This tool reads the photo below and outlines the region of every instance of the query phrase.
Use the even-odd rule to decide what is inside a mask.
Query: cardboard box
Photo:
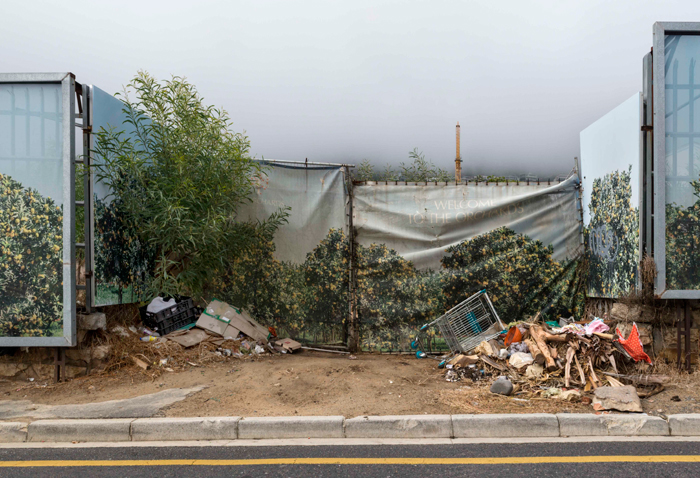
[[[226,329],[229,325],[229,320],[225,318],[218,315],[213,315],[208,312],[208,310],[205,310],[196,323],[197,327],[207,330],[218,335],[222,335],[223,336]]]

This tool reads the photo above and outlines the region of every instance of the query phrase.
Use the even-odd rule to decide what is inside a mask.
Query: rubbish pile
[[[491,392],[499,394],[558,399],[592,404],[595,410],[642,411],[640,399],[652,396],[664,390],[664,383],[669,380],[668,376],[645,374],[652,360],[644,352],[636,324],[633,325],[629,337],[625,339],[617,328],[614,335],[604,320],[597,318],[589,322],[576,322],[572,319],[561,319],[557,322],[538,322],[538,315],[530,322],[516,323],[491,340],[484,340],[468,354],[458,354],[446,363],[446,381],[492,381]]]
[[[284,354],[296,352],[302,348],[302,344],[290,338],[278,338],[276,330],[272,327],[266,328],[253,319],[245,310],[237,308],[218,300],[213,300],[203,309],[196,307],[190,297],[157,297],[148,304],[139,309],[142,324],[141,328],[131,327],[112,330],[125,337],[130,337],[134,334],[141,334],[140,342],[153,342],[150,347],[137,353],[126,353],[134,364],[145,370],[155,367],[171,372],[177,367],[197,366],[213,360],[222,360],[228,358],[242,358],[264,354]]]

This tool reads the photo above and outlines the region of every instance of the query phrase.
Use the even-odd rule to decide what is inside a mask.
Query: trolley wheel
[[[410,343],[410,347],[415,350],[418,348],[418,339],[416,339]]]
[[[427,357],[427,355],[426,353],[421,351],[417,351],[416,354],[416,358],[422,359]]]

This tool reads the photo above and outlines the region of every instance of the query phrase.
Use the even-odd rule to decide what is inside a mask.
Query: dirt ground
[[[29,400],[38,403],[58,405],[86,403],[133,397],[156,392],[169,388],[204,385],[208,387],[164,411],[164,416],[280,416],[303,415],[343,415],[347,417],[366,415],[479,413],[589,413],[593,411],[590,405],[534,397],[531,393],[521,393],[509,398],[489,393],[490,382],[447,382],[436,361],[428,359],[419,360],[409,355],[379,355],[361,354],[353,361],[346,355],[307,351],[291,355],[263,356],[244,360],[233,358],[203,366],[189,366],[183,371],[156,374],[133,367],[124,368],[107,374],[84,377],[57,384],[49,382],[0,382],[0,399]],[[662,393],[641,401],[647,414],[700,413],[700,373],[679,375]]]

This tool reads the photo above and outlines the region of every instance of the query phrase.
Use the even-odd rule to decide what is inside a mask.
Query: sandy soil
[[[168,388],[207,385],[206,389],[176,404],[162,413],[167,416],[238,416],[342,415],[349,417],[364,415],[468,413],[513,413],[560,412],[589,413],[593,411],[591,406],[554,399],[540,399],[528,393],[505,398],[488,392],[489,382],[447,382],[433,360],[418,360],[411,356],[360,354],[355,361],[343,355],[305,351],[299,354],[270,356],[244,360],[233,358],[203,366],[189,366],[185,371],[156,374],[131,367],[108,374],[89,376],[54,385],[50,383],[0,382],[0,399],[24,399],[47,404],[76,404],[125,398],[152,393]],[[657,415],[677,413],[700,413],[700,373],[683,376],[661,393],[642,402],[646,412]],[[676,395],[681,401],[671,401]]]

